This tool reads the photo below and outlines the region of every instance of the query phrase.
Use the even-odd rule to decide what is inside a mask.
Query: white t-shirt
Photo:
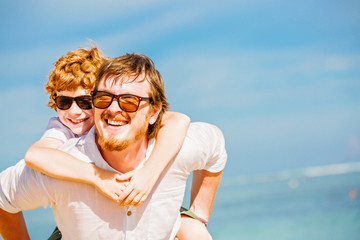
[[[66,126],[62,123],[58,117],[52,117],[54,118],[50,118],[48,125],[42,137],[40,138],[53,138],[58,139],[64,142],[64,143],[68,141],[70,139],[79,137],[79,136],[75,134]]]
[[[191,123],[185,141],[179,153],[171,164],[165,169],[151,193],[144,203],[138,207],[121,207],[115,202],[102,195],[91,185],[60,180],[49,177],[27,167],[23,161],[14,166],[7,169],[0,174],[0,207],[9,212],[17,212],[23,210],[33,209],[42,206],[46,208],[49,204],[53,211],[56,223],[62,233],[64,240],[73,239],[174,239],[180,225],[180,217],[179,210],[183,199],[187,178],[190,172],[201,169],[205,169],[212,172],[218,172],[223,170],[227,158],[223,135],[217,127],[204,123]],[[77,139],[71,139],[63,145],[61,149],[86,162],[93,162],[101,168],[114,171],[102,157],[95,143],[94,128],[87,134]],[[149,156],[154,145],[154,141],[149,141],[147,156]]]

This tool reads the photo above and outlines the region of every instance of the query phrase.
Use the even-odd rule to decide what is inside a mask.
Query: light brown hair
[[[127,54],[122,56],[105,61],[101,66],[96,77],[95,90],[97,90],[100,82],[109,78],[118,79],[124,76],[128,76],[135,77],[134,80],[136,80],[141,74],[145,73],[145,79],[149,82],[150,88],[149,96],[151,99],[150,104],[152,107],[157,106],[161,106],[161,110],[155,123],[149,126],[148,130],[147,135],[149,139],[156,137],[161,125],[161,120],[163,115],[167,110],[169,106],[165,94],[164,84],[163,79],[160,73],[156,70],[153,62],[150,58],[145,55],[141,54]]]

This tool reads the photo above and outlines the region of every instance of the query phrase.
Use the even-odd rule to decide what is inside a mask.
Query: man
[[[152,192],[143,204],[137,207],[131,206],[119,207],[118,204],[99,194],[95,188],[84,184],[57,180],[43,175],[26,167],[22,161],[0,174],[0,207],[6,211],[13,213],[42,206],[51,205],[55,219],[64,239],[174,239],[180,225],[180,216],[179,211],[183,198],[187,177],[193,170],[195,182],[192,186],[191,208],[204,222],[209,218],[211,207],[219,180],[226,161],[226,154],[222,132],[211,124],[195,123],[190,126],[187,137],[178,155],[162,174]],[[161,123],[161,116],[167,110],[168,104],[166,100],[162,78],[149,58],[143,55],[129,54],[107,61],[100,68],[95,87],[92,93],[95,127],[86,135],[79,139],[70,140],[61,149],[87,162],[91,162],[104,169],[125,173],[140,167],[145,163],[154,145],[156,135]]]

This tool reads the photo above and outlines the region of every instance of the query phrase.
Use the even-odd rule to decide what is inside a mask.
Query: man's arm
[[[193,172],[193,175],[191,193],[190,210],[198,216],[203,219],[207,222],[209,219],[211,212],[213,203],[220,180],[222,175],[222,171],[213,173],[205,170],[198,170]]]
[[[0,173],[0,233],[4,239],[30,239],[26,228],[25,221],[21,212],[19,211],[33,209],[41,206],[46,208],[50,203],[51,193],[47,190],[54,186],[46,187],[46,186],[51,179],[25,166],[25,162],[22,160],[15,165],[6,169]]]
[[[212,206],[222,174],[222,170],[224,169],[226,163],[227,157],[225,146],[225,139],[220,129],[214,125],[205,123],[195,123],[194,127],[195,134],[193,134],[199,142],[198,147],[200,150],[200,158],[196,159],[196,162],[200,164],[194,169],[199,169],[193,171],[192,185],[191,190],[190,210],[204,220],[208,221],[211,212]]]
[[[30,239],[26,226],[24,218],[22,212],[16,213],[15,214],[11,213],[5,211],[0,208],[0,233],[3,239],[6,240],[28,240]]]
[[[201,239],[212,239],[204,224],[202,222],[206,223],[209,219],[218,186],[226,163],[227,157],[225,146],[225,140],[221,130],[212,124],[202,123],[193,123],[188,134],[197,140],[192,144],[196,146],[195,152],[199,153],[199,155],[192,159],[194,164],[195,165],[189,164],[194,169],[200,169],[193,171],[190,206],[189,210],[196,214],[203,221],[201,222],[185,215],[182,215],[182,224],[177,236],[180,240]]]
[[[214,173],[204,170],[198,170],[193,172],[192,186],[191,191],[190,211],[194,213],[199,217],[207,222],[209,218],[219,182],[223,171]],[[182,240],[203,239],[210,240],[213,239],[206,228],[205,224],[193,218],[189,217],[185,215],[182,215],[181,226],[177,235],[178,240]]]

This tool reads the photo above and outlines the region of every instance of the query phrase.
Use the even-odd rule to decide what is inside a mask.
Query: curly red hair
[[[56,105],[53,97],[57,92],[62,91],[75,91],[80,87],[87,90],[93,90],[96,79],[96,73],[99,68],[106,58],[101,56],[97,47],[93,47],[89,50],[81,48],[74,51],[70,51],[65,55],[59,58],[54,65],[54,69],[52,71],[49,76],[48,81],[45,85],[45,88],[50,98],[48,104],[49,107],[56,110]]]

